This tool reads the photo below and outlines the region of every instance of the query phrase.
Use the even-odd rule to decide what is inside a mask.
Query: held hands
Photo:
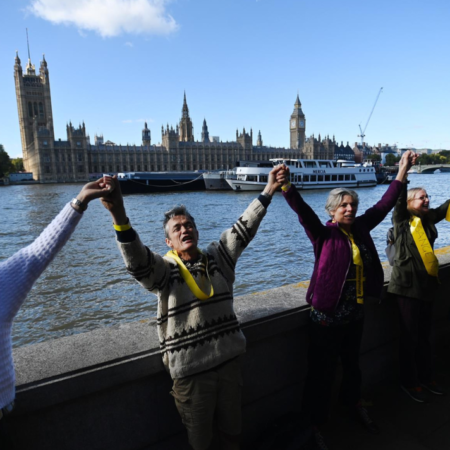
[[[418,157],[418,155],[412,151],[408,149],[402,156],[399,165],[401,169],[405,165],[408,171],[415,163]]]
[[[403,154],[400,161],[398,174],[396,178],[397,180],[402,181],[406,180],[407,173],[410,169],[416,163],[418,156],[417,154],[410,150],[409,150]]]
[[[284,164],[282,164],[282,170],[279,171],[276,176],[277,177],[277,181],[280,185],[281,186],[287,185],[290,181],[290,172],[289,167],[288,167]]]
[[[124,205],[123,198],[119,182],[116,174],[112,177],[104,175],[103,180],[103,184],[110,185],[114,188],[106,195],[101,197],[101,201],[104,207],[112,214],[113,220],[116,225],[123,225],[127,223],[127,218]]]
[[[273,168],[270,172],[268,176],[268,182],[265,188],[264,187],[264,192],[272,196],[275,192],[284,182],[285,176],[286,178],[285,172],[289,169],[283,164],[279,164]]]
[[[110,194],[114,189],[114,187],[111,182],[105,182],[103,178],[102,178],[95,181],[85,184],[76,198],[86,207],[83,209],[86,209],[89,202],[97,198]],[[82,212],[83,208],[75,208],[81,212]]]

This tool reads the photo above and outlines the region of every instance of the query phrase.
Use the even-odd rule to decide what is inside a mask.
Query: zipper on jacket
[[[335,312],[339,304],[344,286],[347,279],[347,278],[352,261],[350,257],[350,259],[349,264],[347,269],[345,278],[341,288],[340,294],[334,310]],[[347,239],[350,249],[350,255],[351,257],[352,251],[351,242]]]

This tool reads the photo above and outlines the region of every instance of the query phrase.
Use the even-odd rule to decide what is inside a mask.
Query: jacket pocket
[[[412,278],[413,274],[411,257],[403,260],[395,259],[394,264],[392,271],[391,280],[396,284],[403,287],[412,287]]]

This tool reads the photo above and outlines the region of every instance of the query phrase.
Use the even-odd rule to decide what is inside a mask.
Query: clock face
[[[300,127],[304,127],[305,123],[304,120],[300,120],[299,125]]]
[[[296,120],[295,119],[291,119],[291,128],[294,128],[296,125]]]

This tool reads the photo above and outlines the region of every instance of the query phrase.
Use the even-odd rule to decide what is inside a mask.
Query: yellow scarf
[[[191,274],[183,262],[178,255],[175,250],[169,250],[165,256],[173,258],[177,263],[182,277],[195,297],[201,300],[206,300],[212,297],[214,293],[213,285],[209,276],[208,269],[208,258],[206,258],[206,272],[208,280],[210,281],[211,287],[209,295],[203,292],[199,287]],[[203,255],[203,253],[198,248],[199,253]]]
[[[357,304],[363,304],[364,302],[363,282],[365,281],[365,277],[363,277],[363,263],[361,255],[358,247],[355,243],[352,233],[348,233],[343,229],[339,227],[339,228],[349,239],[351,243],[352,250],[353,262],[356,267],[356,279],[349,279],[346,281],[356,281],[356,288]]]
[[[438,276],[439,264],[438,260],[434,253],[433,249],[430,243],[423,227],[422,222],[420,218],[416,216],[412,216],[410,220],[410,227],[411,233],[425,267],[427,272],[431,276],[436,277]],[[447,210],[447,216],[449,213]]]

